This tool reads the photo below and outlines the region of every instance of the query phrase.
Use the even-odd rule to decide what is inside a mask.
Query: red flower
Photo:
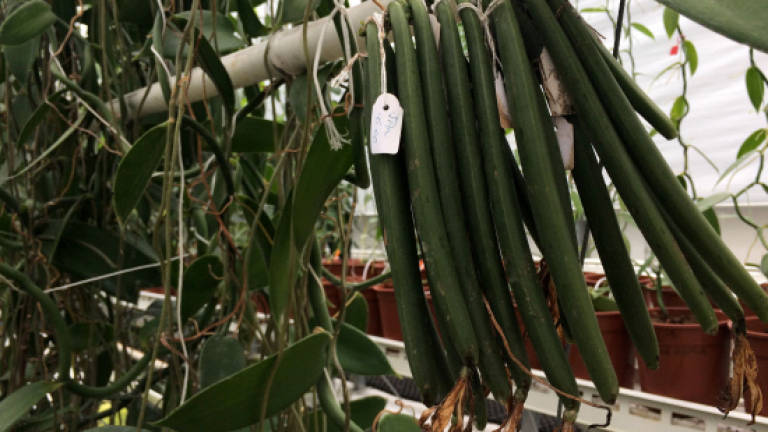
[[[670,49],[669,55],[674,55],[678,54],[679,48],[679,44],[675,45]]]

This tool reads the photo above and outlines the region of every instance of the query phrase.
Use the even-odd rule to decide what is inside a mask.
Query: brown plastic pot
[[[675,290],[669,286],[662,286],[662,300],[667,308],[687,308],[687,305]],[[648,308],[659,308],[657,289],[653,286],[647,287],[643,287],[643,292],[646,304]]]
[[[520,331],[523,338],[527,356],[529,361],[530,368],[535,369],[541,369],[541,365],[539,361],[534,348],[531,340],[528,336],[526,329],[525,324],[516,305],[515,306],[515,311],[517,318],[519,326]]]
[[[140,289],[140,291],[147,292],[155,294],[164,295],[165,291],[164,292],[164,287],[160,286],[156,287],[152,287]],[[170,291],[172,296],[176,296],[176,289],[172,287]]]
[[[258,291],[254,291],[251,295],[251,300],[256,306],[257,311],[265,314],[269,314],[270,310],[268,301],[266,297],[263,293]]]
[[[382,336],[382,329],[380,309],[378,295],[373,289],[373,286],[363,290],[361,292],[367,303],[368,307],[368,319],[366,332],[371,335]]]
[[[353,277],[362,278],[366,265],[368,265],[368,269],[366,274],[366,278],[369,278],[377,276],[384,272],[387,265],[387,261],[375,260],[367,264],[367,261],[353,258],[347,260],[347,277]],[[341,277],[342,264],[342,260],[337,258],[333,259],[327,259],[323,261],[323,265],[332,273],[338,277]]]
[[[715,335],[706,334],[692,318],[692,314],[688,308],[667,308],[672,322],[658,322],[661,313],[660,309],[655,308],[648,310],[655,322],[653,324],[658,340],[660,354],[658,370],[650,370],[639,360],[639,380],[642,391],[709,405],[716,405],[719,393],[726,384],[729,376],[729,335],[726,316],[718,309],[716,313],[720,324],[718,331]],[[684,323],[673,323],[679,321]]]
[[[376,295],[380,318],[381,334],[383,337],[402,341],[402,331],[399,320],[393,286],[390,284],[379,284],[371,288]]]
[[[759,387],[764,393],[764,397],[766,396],[765,392],[768,392],[768,324],[763,323],[755,316],[746,318],[747,328],[747,339],[756,356],[758,368],[758,375],[757,380]],[[758,415],[768,416],[768,402],[764,401],[762,410]],[[749,405],[750,397],[748,391],[745,395],[746,404]]]
[[[371,288],[376,295],[378,304],[380,319],[381,333],[382,337],[403,341],[402,330],[397,310],[397,306],[395,298],[394,288],[390,280],[382,284],[376,285]],[[433,318],[435,313],[429,288],[425,285],[424,290],[425,297]]]
[[[741,301],[740,302],[745,314],[746,317],[756,316],[756,314],[745,304]],[[760,285],[763,290],[768,292],[768,283],[762,283],[764,284],[760,284]],[[766,406],[768,406],[768,403],[766,403]]]
[[[338,258],[334,258],[332,259],[327,259],[323,260],[323,266],[333,274],[340,278],[342,271],[342,260]],[[365,264],[362,260],[358,259],[351,258],[347,260],[347,275],[353,275],[354,273],[353,269],[363,266]]]
[[[634,360],[631,341],[625,327],[621,314],[617,311],[607,311],[603,312],[596,312],[597,320],[613,366],[619,380],[620,387],[632,388],[634,383]],[[576,377],[584,379],[590,379],[586,366],[575,344],[571,346],[569,354],[569,362]]]
[[[595,286],[597,282],[601,279],[605,277],[605,274],[601,273],[593,272],[584,272],[584,277],[585,281],[588,286]]]

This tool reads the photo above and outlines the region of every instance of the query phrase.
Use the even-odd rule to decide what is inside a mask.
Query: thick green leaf
[[[269,33],[269,29],[264,26],[257,17],[249,0],[237,0],[238,14],[243,25],[243,28],[249,37],[254,38],[265,35]]]
[[[71,338],[72,350],[76,352],[80,352],[92,347],[103,346],[112,342],[114,338],[114,334],[112,326],[106,323],[100,322],[83,322],[72,324],[69,328]]]
[[[121,259],[120,244],[120,237],[117,233],[73,220],[67,224],[61,236],[54,258],[54,263],[60,271],[69,273],[74,281],[98,276],[118,270],[117,264],[122,260],[123,268],[129,268],[158,262],[153,249],[146,241],[131,234],[126,234]],[[135,302],[139,288],[153,287],[160,285],[160,276],[158,268],[147,268],[123,274],[118,278],[104,279],[98,284],[114,295],[118,280],[121,282],[120,298]],[[44,246],[55,239],[43,237]]]
[[[237,123],[231,143],[233,152],[274,152],[275,147],[274,142],[275,134],[279,137],[283,131],[284,125],[270,120],[252,117],[244,117]]]
[[[4,398],[0,401],[0,432],[5,432],[10,430],[14,424],[18,421],[42,398],[47,394],[54,391],[62,385],[57,383],[38,381],[20,388]]]
[[[344,145],[338,150],[333,150],[330,145],[325,130],[325,126],[321,126],[316,134],[297,184],[295,195],[295,202],[293,223],[295,244],[297,248],[302,248],[308,239],[329,195],[341,181],[352,165],[354,160],[354,150],[352,145]],[[336,126],[342,134],[346,131],[346,117],[337,117]]]
[[[647,27],[642,24],[635,22],[631,23],[632,28],[633,28],[639,31],[644,34],[650,38],[655,40],[655,36]]]
[[[393,374],[394,372],[385,355],[376,343],[371,340],[364,332],[353,326],[348,323],[344,322],[341,327],[336,347],[338,357],[343,369],[351,373],[362,375],[380,375]]]
[[[375,418],[386,406],[387,401],[384,398],[376,396],[367,397],[351,401],[350,404],[351,420],[360,427],[366,430],[370,428]],[[331,422],[328,422],[328,432],[341,432],[341,429]]]
[[[203,19],[202,32],[206,39],[216,48],[219,53],[224,54],[234,51],[244,46],[244,41],[240,39],[236,36],[237,32],[231,20],[224,14],[217,11],[215,21],[212,13],[208,10],[202,11]],[[180,41],[179,36],[180,33],[169,28],[166,31],[164,36],[162,55],[168,58],[175,58]],[[173,15],[174,19],[185,22],[190,18],[190,11],[186,11]],[[184,56],[188,55],[189,51],[189,46],[184,46]],[[199,14],[195,13],[195,19],[199,21]],[[215,42],[213,39],[215,29]]]
[[[185,321],[194,314],[209,301],[214,294],[217,287],[224,274],[222,261],[215,255],[204,255],[192,262],[185,272],[183,278],[183,285],[181,309],[182,320]]]
[[[685,40],[683,43],[683,48],[688,64],[691,75],[694,75],[697,69],[698,65],[698,55],[694,45],[690,40]]]
[[[247,270],[247,286],[249,290],[257,289],[261,290],[265,288],[269,285],[269,267],[273,242],[275,234],[275,229],[267,213],[262,211],[260,215],[259,223],[256,224],[256,228],[250,235],[249,245],[245,255]],[[239,196],[240,203],[243,207],[246,220],[249,226],[253,226],[254,218],[257,211],[258,203],[246,196]]]
[[[314,80],[308,80],[308,74],[304,73],[295,77],[291,83],[288,90],[288,102],[295,112],[297,117],[301,123],[306,122],[307,110],[308,104],[315,101],[316,97],[316,93],[314,89]],[[318,70],[318,83],[321,89],[324,87],[330,73],[335,67],[336,63],[329,63]],[[313,86],[309,101],[307,90],[309,85]]]
[[[201,391],[156,424],[185,432],[226,431],[247,426],[258,422],[261,416],[262,406],[266,402],[265,418],[270,417],[293,403],[315,384],[320,377],[326,364],[327,350],[330,339],[329,333],[318,333],[306,337],[285,349],[277,363],[277,355],[271,356]]]
[[[664,26],[667,34],[670,39],[675,32],[677,28],[679,20],[679,16],[678,12],[668,7],[664,9],[663,16],[663,20]]]
[[[97,95],[82,88],[79,84],[68,77],[60,68],[57,63],[51,62],[50,70],[53,76],[59,81],[68,89],[76,94],[97,110],[100,115],[110,122],[113,119],[112,112],[105,102]]]
[[[16,45],[21,44],[41,34],[57,20],[56,16],[51,9],[47,2],[40,0],[33,0],[24,3],[12,11],[0,25],[0,44],[9,45]]]
[[[366,299],[359,293],[355,293],[351,300],[348,303],[346,307],[345,318],[345,322],[362,331],[365,332],[367,328],[368,314],[368,305]]]
[[[755,156],[755,151],[753,150],[751,151],[746,151],[726,168],[726,170],[721,174],[716,183],[718,184],[730,175],[736,170],[743,166],[748,162],[753,160],[753,156]]]
[[[747,71],[745,76],[748,95],[752,104],[757,112],[760,108],[761,107],[764,95],[764,87],[765,87],[762,75],[759,69],[752,65]]]
[[[715,194],[697,201],[696,202],[697,208],[702,212],[713,207],[717,204],[731,197],[730,193],[715,193]]]
[[[129,23],[136,26],[139,34],[145,35],[150,31],[153,24],[153,12],[156,8],[149,2],[138,2],[126,0],[116,2],[118,5],[118,16],[121,23]]]
[[[608,297],[604,296],[600,296],[596,297],[593,297],[592,301],[594,309],[599,312],[606,311],[614,311],[618,310],[618,306],[614,300]]]
[[[768,134],[766,129],[756,129],[753,133],[749,135],[741,145],[738,151],[737,155],[737,159],[738,159],[756,149],[765,141]]]
[[[766,32],[766,23],[768,23],[768,1],[764,0],[659,0],[659,2],[673,9],[708,28],[734,40],[751,46],[768,53],[768,32]]]
[[[76,0],[59,0],[52,3],[54,13],[65,22],[69,22],[72,17],[76,14]]]
[[[37,127],[46,117],[51,110],[51,106],[47,103],[43,103],[38,106],[22,128],[17,139],[18,144],[25,144],[32,139],[32,136]]]
[[[34,37],[23,43],[16,45],[7,46],[3,49],[6,63],[10,72],[22,85],[26,85],[29,73],[39,52],[40,37]]]
[[[298,252],[294,246],[293,237],[292,199],[290,196],[283,209],[275,236],[270,259],[269,280],[270,280],[269,293],[270,310],[278,322],[281,318],[290,300],[297,276],[298,260]]]
[[[670,120],[677,121],[684,117],[687,113],[689,108],[688,102],[684,96],[678,96],[675,101],[670,111]]]
[[[223,100],[225,108],[229,116],[233,116],[235,103],[234,90],[232,82],[228,73],[216,52],[206,38],[201,37],[196,39],[199,43],[197,47],[197,58],[201,67],[211,79]],[[198,35],[197,30],[194,35]]]
[[[422,432],[415,418],[404,414],[399,414],[389,413],[382,416],[379,421],[375,432]]]
[[[138,203],[162,157],[165,147],[167,125],[164,123],[154,127],[141,136],[122,159],[117,169],[114,185],[114,197],[113,197],[115,212],[120,220],[124,222]]]
[[[761,260],[760,269],[764,276],[768,277],[768,254],[763,255],[763,256]]]
[[[281,20],[282,23],[286,23],[302,21],[306,12],[307,6],[309,0],[284,0],[280,2]],[[310,12],[314,11],[321,4],[320,0],[311,0],[313,1]]]
[[[87,115],[87,111],[82,111],[78,118],[67,129],[57,137],[56,141],[46,147],[44,151],[39,154],[34,160],[25,164],[22,169],[14,173],[13,177],[19,176],[23,173],[28,171],[35,167],[40,163],[44,163],[49,161],[49,156],[53,153],[73,135],[78,129],[86,117]],[[28,117],[27,122],[32,121],[34,113]]]
[[[241,371],[246,365],[246,359],[242,345],[233,337],[229,336],[215,335],[208,339],[201,350],[199,362],[199,377],[201,390],[232,375]]]
[[[265,288],[269,283],[269,267],[271,247],[267,235],[264,231],[262,225],[257,225],[257,232],[254,232],[246,255],[248,259],[247,265],[248,267],[248,284],[247,286],[249,290]]]

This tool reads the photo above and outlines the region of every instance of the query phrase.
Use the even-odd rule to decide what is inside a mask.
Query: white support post
[[[289,75],[298,75],[306,70],[306,60],[303,43],[303,26],[299,25],[276,33],[270,37],[257,40],[253,45],[225,56],[221,60],[235,88],[245,87],[271,78],[268,68],[268,64]],[[341,45],[334,29],[326,30],[321,41],[319,36],[324,25],[334,26],[332,20],[326,17],[308,24],[307,29],[308,52],[313,57],[318,44],[321,44],[321,62],[325,63],[342,57],[343,53]],[[147,91],[146,99],[138,115],[139,117],[150,114],[161,112],[168,108],[159,83],[155,83],[150,86],[133,91],[124,96],[129,115],[133,115]],[[212,97],[218,94],[214,84],[200,68],[194,68],[191,73],[188,95],[190,103]],[[366,19],[376,12],[382,10],[372,0],[368,0],[347,10],[356,32]],[[112,100],[110,106],[115,116],[120,117],[122,113],[118,101]],[[378,0],[378,4],[385,6],[392,0]],[[361,42],[358,46],[365,47]],[[175,84],[172,77],[171,85]]]

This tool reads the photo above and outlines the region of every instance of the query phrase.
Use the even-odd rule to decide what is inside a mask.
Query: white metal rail
[[[612,407],[612,417],[610,426],[604,430],[615,432],[692,432],[696,431],[711,432],[727,432],[768,431],[768,417],[757,417],[756,425],[748,426],[749,416],[743,412],[733,412],[725,419],[722,413],[713,407],[625,388],[621,388],[617,401]],[[554,416],[557,410],[557,396],[552,390],[534,381],[526,403],[526,409]],[[386,354],[394,370],[400,375],[411,377],[403,342],[379,337],[370,336]],[[579,415],[579,423],[586,425],[604,423],[606,411],[583,405]],[[586,380],[576,379],[583,399],[601,403],[593,382]],[[535,375],[544,377],[543,371],[533,370]]]

